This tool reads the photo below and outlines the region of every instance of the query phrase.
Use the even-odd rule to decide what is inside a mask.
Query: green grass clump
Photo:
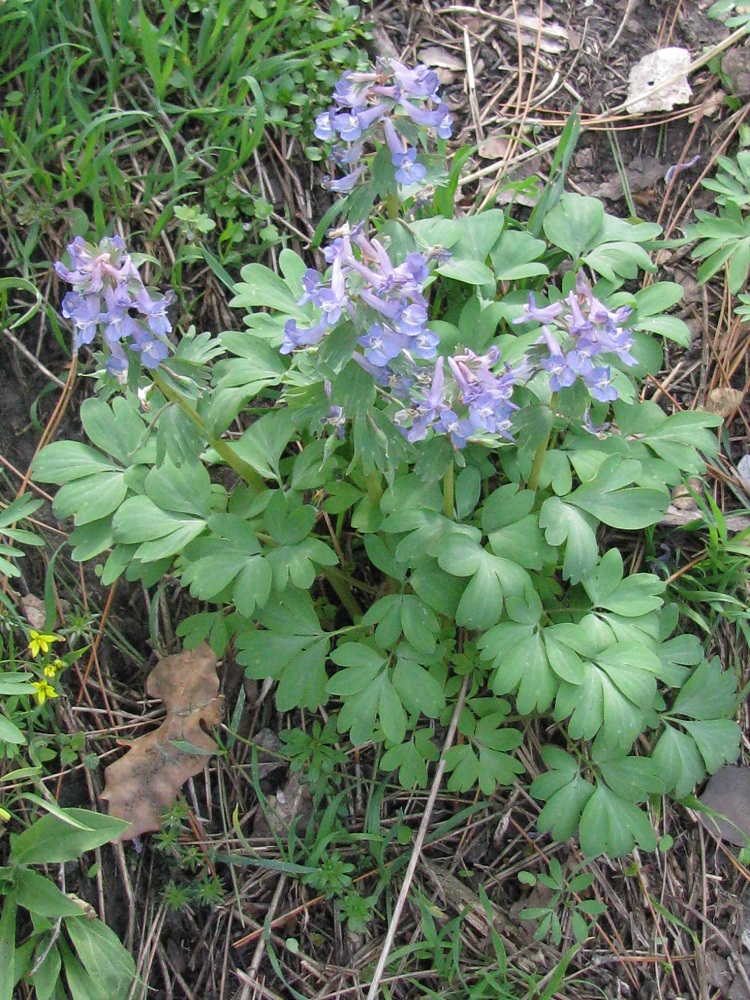
[[[223,261],[229,261],[228,248],[248,253],[248,244],[271,244],[278,235],[268,231],[268,209],[253,210],[255,176],[234,181],[256,152],[268,127],[281,125],[306,141],[314,114],[322,107],[340,73],[361,59],[357,43],[364,35],[358,7],[334,0],[324,9],[308,0],[132,0],[7,0],[0,10],[0,222],[10,235],[13,268],[28,276],[38,258],[37,248],[47,232],[103,232],[115,217],[153,237],[173,223],[175,205],[190,205],[219,216],[209,244],[224,248]]]

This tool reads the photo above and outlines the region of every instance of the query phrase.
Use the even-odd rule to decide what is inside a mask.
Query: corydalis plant
[[[93,342],[99,331],[109,373],[126,379],[129,355],[136,356],[146,368],[155,369],[170,353],[167,335],[173,330],[166,311],[176,297],[171,290],[161,297],[152,296],[144,284],[138,270],[121,237],[104,237],[96,247],[77,236],[66,248],[70,261],[70,267],[58,261],[54,268],[59,277],[73,286],[73,291],[67,293],[62,302],[62,314],[74,326],[74,351]]]
[[[38,480],[63,483],[55,502],[58,515],[76,517],[71,540],[79,560],[109,553],[101,573],[106,585],[123,573],[150,587],[169,573],[205,605],[177,629],[189,647],[208,639],[219,655],[231,644],[248,677],[273,679],[280,712],[334,703],[336,729],[357,745],[382,745],[381,765],[407,787],[424,786],[462,689],[467,694],[459,722],[462,740],[444,756],[449,791],[491,793],[522,778],[523,720],[543,720],[545,771],[529,787],[543,804],[538,827],[562,840],[578,832],[585,855],[618,854],[657,843],[644,805],[655,794],[683,795],[738,751],[735,675],[706,658],[697,637],[678,632],[677,612],[656,574],[635,572],[611,540],[659,523],[670,500],[669,488],[705,470],[703,455],[715,455],[717,417],[699,412],[669,414],[639,396],[643,378],[662,364],[659,334],[689,344],[686,324],[666,313],[681,297],[679,285],[658,281],[630,293],[639,271],[653,269],[646,248],[661,230],[608,216],[599,200],[561,192],[556,180],[541,197],[532,232],[502,209],[448,219],[453,181],[444,170],[431,209],[424,188],[398,183],[384,119],[416,149],[438,125],[420,123],[414,114],[443,115],[430,73],[390,63],[339,85],[337,110],[319,123],[363,155],[365,140],[378,145],[371,179],[338,206],[352,215],[325,247],[326,273],[312,269],[288,248],[279,253],[279,274],[255,263],[244,267],[231,305],[245,311],[245,330],[183,336],[168,363],[132,375],[125,397],[85,400],[81,422],[98,448],[62,441],[45,448],[33,467]],[[243,480],[210,474],[216,464],[229,465]]]
[[[365,177],[366,165],[362,161],[368,144],[387,147],[398,184],[407,186],[424,181],[427,172],[424,164],[418,161],[418,148],[409,144],[408,134],[416,124],[423,136],[432,131],[440,138],[448,139],[452,132],[452,118],[438,91],[439,81],[436,73],[423,65],[411,69],[394,59],[380,59],[374,72],[346,72],[335,87],[333,108],[316,117],[315,136],[323,141],[339,140],[330,148],[330,158],[333,165],[346,172],[342,178],[325,177],[323,183],[330,191],[348,193]]]

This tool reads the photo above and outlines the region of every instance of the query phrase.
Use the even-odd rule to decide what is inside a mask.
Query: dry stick
[[[375,1000],[380,986],[388,957],[392,948],[401,914],[407,899],[412,880],[414,876],[446,766],[446,756],[453,743],[460,714],[463,708],[468,687],[469,677],[468,674],[464,679],[432,784],[422,820],[415,840],[413,852],[406,870],[400,892],[393,913],[381,954],[367,996],[367,1000]]]
[[[270,937],[270,923],[273,919],[277,908],[279,904],[283,890],[286,884],[286,875],[282,873],[279,879],[266,915],[265,921],[268,927],[268,936],[264,933],[259,937],[248,972],[248,976],[253,980],[257,980],[258,972],[266,946],[267,936]]]
[[[2,332],[21,354],[22,354],[43,374],[49,379],[63,389],[65,388],[65,383],[57,376],[53,373],[17,338],[11,333],[10,329],[3,329]]]

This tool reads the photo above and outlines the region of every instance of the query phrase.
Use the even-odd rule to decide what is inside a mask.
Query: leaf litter
[[[205,643],[195,649],[165,657],[156,664],[146,683],[147,694],[163,701],[168,713],[157,730],[133,740],[127,753],[105,771],[105,789],[100,797],[108,802],[109,814],[130,822],[131,826],[120,836],[120,840],[132,839],[160,828],[162,814],[174,801],[185,782],[203,770],[207,757],[217,751],[216,743],[206,730],[220,722],[222,709],[216,656]]]

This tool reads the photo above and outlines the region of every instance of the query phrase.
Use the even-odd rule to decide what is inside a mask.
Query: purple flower
[[[446,104],[440,103],[437,108],[431,110],[416,106],[402,97],[400,105],[415,123],[422,126],[433,127],[441,138],[450,138],[452,131],[452,118]]]
[[[172,327],[167,315],[167,309],[176,299],[175,294],[170,290],[161,299],[155,299],[150,296],[145,287],[141,286],[135,297],[135,306],[143,314],[150,329],[156,335],[166,335],[172,331]]]
[[[319,342],[328,330],[328,325],[323,317],[317,324],[307,329],[299,329],[296,320],[288,320],[285,325],[280,354],[288,354],[301,347],[311,346]]]
[[[367,333],[359,338],[358,342],[365,350],[365,357],[374,365],[380,368],[384,367],[392,360],[400,354],[402,350],[408,346],[408,338],[394,330],[387,325],[373,324]]]
[[[160,363],[168,357],[169,349],[164,341],[147,337],[140,343],[140,354],[141,360],[145,367],[150,369],[154,369],[158,367]]]
[[[524,309],[523,315],[512,322],[517,324],[532,321],[538,322],[544,324],[548,324],[558,317],[562,311],[563,307],[561,302],[556,302],[544,307],[537,307],[534,293],[530,291],[528,302]]]
[[[322,141],[328,141],[334,138],[336,133],[333,121],[333,111],[327,111],[318,115],[315,120],[316,124],[314,135]]]
[[[305,272],[302,279],[303,290],[303,294],[297,304],[301,306],[310,301],[315,302],[315,294],[321,285],[321,277],[317,270],[309,268]]]
[[[344,277],[340,260],[335,260],[333,264],[331,282],[330,287],[321,289],[312,296],[312,301],[323,311],[325,323],[329,326],[335,325],[341,317],[344,308],[348,302]]]
[[[440,340],[439,336],[432,331],[424,329],[409,340],[408,347],[408,352],[422,359],[430,359],[435,357]]]
[[[416,162],[417,151],[416,148],[410,148],[404,152],[393,156],[393,163],[397,168],[395,175],[396,181],[400,184],[407,185],[420,182],[426,175],[426,169],[424,165]]]
[[[359,118],[358,114],[346,112],[335,115],[333,119],[333,124],[337,132],[344,141],[353,142],[360,138],[363,130]]]
[[[105,368],[110,375],[119,376],[126,372],[128,367],[128,359],[124,350],[120,344],[116,342],[110,345],[109,354],[105,363]]]
[[[366,104],[368,86],[377,79],[377,75],[373,73],[361,73],[345,72],[335,86],[333,96],[334,102],[339,106],[352,108],[361,107]]]
[[[109,344],[120,341],[124,338],[137,341],[141,327],[128,311],[113,305],[110,310],[100,316],[100,321],[105,324],[103,331],[104,337]]]
[[[61,306],[62,316],[73,321],[74,329],[74,347],[77,352],[83,344],[90,344],[95,337],[101,312],[101,302],[99,296],[94,294],[87,295],[76,292],[68,292],[64,298]]]
[[[364,171],[364,167],[359,167],[344,177],[338,180],[334,180],[328,176],[323,177],[321,183],[324,188],[331,191],[341,193],[348,193],[355,187],[357,182]]]
[[[603,367],[593,368],[589,376],[583,378],[592,396],[600,402],[610,402],[617,399],[617,392],[610,382],[610,369],[608,365]]]
[[[422,401],[417,401],[415,406],[416,418],[406,435],[408,441],[413,442],[424,439],[431,424],[438,419],[442,410],[446,408],[444,397],[445,382],[444,375],[444,360],[441,356],[437,358],[429,391]]]
[[[417,98],[427,98],[437,102],[439,81],[437,73],[420,63],[411,70],[396,60],[391,60],[390,64],[394,75],[407,95]]]
[[[434,425],[434,430],[449,435],[454,446],[458,449],[462,449],[466,446],[467,438],[473,433],[475,429],[470,421],[465,419],[460,419],[453,410],[446,408],[441,413]]]

